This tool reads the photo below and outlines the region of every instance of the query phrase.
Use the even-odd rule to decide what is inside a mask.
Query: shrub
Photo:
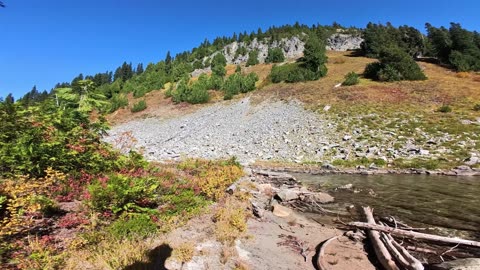
[[[145,101],[146,100],[142,100],[134,104],[132,108],[131,107],[131,112],[133,113],[142,111],[146,109],[147,107],[147,105]]]
[[[127,97],[123,94],[114,94],[110,101],[111,105],[110,106],[110,113],[114,112],[119,109],[128,106],[128,101]]]
[[[258,80],[258,76],[254,73],[251,73],[245,76],[239,73],[235,73],[228,77],[225,81],[222,87],[225,93],[224,99],[231,99],[235,95],[239,93],[244,93],[255,90],[255,84]]]
[[[159,186],[158,182],[155,178],[149,177],[131,177],[116,173],[118,174],[111,174],[107,176],[99,178],[87,187],[88,193],[85,201],[88,206],[96,211],[103,212],[107,211],[115,214],[123,211],[146,212],[155,213],[156,210],[143,207],[147,204],[157,204],[157,196],[156,191]]]
[[[259,63],[258,56],[258,52],[257,50],[253,50],[249,52],[248,61],[247,59],[246,66],[249,67],[247,66],[257,65]]]
[[[112,223],[108,228],[108,232],[116,239],[126,239],[145,238],[157,232],[157,225],[152,221],[151,217],[145,214],[131,214],[120,218]]]
[[[478,111],[480,111],[480,104],[476,104],[473,108],[473,110]]]
[[[209,101],[210,97],[208,92],[209,84],[215,82],[208,79],[206,75],[201,75],[197,81],[193,83],[189,86],[183,79],[177,84],[177,88],[171,92],[172,100],[176,103],[183,102],[187,102],[192,104],[205,103]],[[218,79],[218,75],[211,75]]]
[[[438,110],[438,112],[447,113],[452,111],[452,108],[450,106],[446,105],[442,105]]]
[[[223,82],[223,78],[214,74],[212,74],[209,78],[208,84],[210,89],[220,90],[222,88]]]
[[[320,78],[320,74],[324,72],[323,67],[321,72],[315,73],[312,71],[303,67],[298,63],[293,64],[287,64],[279,66],[273,66],[270,74],[270,78],[273,83],[278,83],[284,81],[290,83],[306,81],[311,81]]]
[[[391,47],[381,51],[379,59],[380,63],[372,63],[366,66],[364,73],[364,77],[370,78],[374,80],[387,81],[414,80],[425,80],[426,77],[418,65],[409,54],[397,47]]]
[[[284,54],[283,49],[276,47],[278,48],[272,48],[268,50],[268,54],[265,60],[266,63],[280,63],[285,61],[285,57]]]
[[[349,86],[358,84],[360,82],[359,77],[359,75],[354,72],[349,72],[345,77],[345,81],[341,84],[344,86]]]
[[[191,89],[187,97],[187,102],[191,104],[195,104],[204,103],[208,102],[210,98],[207,88],[207,85],[206,85],[201,82],[196,82],[192,84]]]
[[[194,190],[183,187],[182,189],[172,188],[174,189],[165,190],[165,194],[160,197],[160,201],[162,204],[161,213],[168,216],[173,216],[181,214],[185,217],[189,214],[193,214],[198,212],[201,208],[207,205],[208,203],[204,196],[199,196]]]
[[[247,227],[246,223],[248,216],[247,212],[245,210],[245,205],[231,197],[229,197],[223,205],[217,211],[214,216],[214,220],[216,224],[215,233],[216,236],[219,241],[224,243],[231,244],[239,237],[246,233]]]

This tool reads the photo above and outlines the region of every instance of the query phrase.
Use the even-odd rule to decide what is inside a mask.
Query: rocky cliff
[[[305,42],[301,40],[303,37],[295,36],[290,38],[284,38],[279,41],[270,42],[269,38],[260,40],[256,38],[248,44],[243,42],[234,42],[224,47],[222,51],[215,53],[208,57],[204,57],[204,63],[211,59],[218,53],[223,53],[226,59],[228,64],[233,64],[237,65],[247,62],[248,58],[248,53],[253,50],[258,50],[258,59],[260,63],[264,63],[268,53],[269,48],[282,48],[285,56],[288,59],[296,59],[303,56]],[[326,50],[343,51],[359,49],[363,39],[358,35],[335,33],[327,39]],[[190,74],[194,77],[210,71],[210,67],[202,69],[197,69]],[[237,54],[237,50],[242,47],[244,47],[246,52],[245,54]]]

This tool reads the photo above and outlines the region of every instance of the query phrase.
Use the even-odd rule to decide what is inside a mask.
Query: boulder
[[[464,259],[459,259],[438,264],[433,265],[430,269],[437,270],[480,270],[480,258],[468,258]]]
[[[285,190],[280,190],[276,195],[282,202],[286,202],[299,199],[299,195],[300,195],[299,191],[296,191],[287,189]]]
[[[318,203],[325,204],[334,202],[334,197],[328,194],[329,193],[318,192],[313,195],[313,199]]]
[[[273,214],[278,217],[287,217],[291,215],[292,214],[292,210],[279,204],[275,204],[273,207]]]
[[[466,165],[471,166],[476,165],[474,164],[480,163],[480,159],[476,156],[472,156],[466,160],[465,163]]]

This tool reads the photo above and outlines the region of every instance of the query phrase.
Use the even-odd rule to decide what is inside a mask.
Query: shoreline
[[[309,166],[302,165],[298,166],[286,165],[275,166],[269,165],[248,165],[244,167],[256,171],[260,171],[264,170],[267,171],[291,173],[303,173],[315,175],[347,174],[350,175],[383,175],[387,174],[406,175],[432,175],[455,176],[480,176],[480,168],[473,168],[466,166],[459,166],[452,169],[446,170],[439,169],[435,170],[419,169],[395,169],[373,168],[337,168],[330,165],[325,166]]]

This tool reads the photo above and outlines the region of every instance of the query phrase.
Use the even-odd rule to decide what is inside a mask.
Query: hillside
[[[232,102],[222,102],[220,98],[214,98],[206,105],[173,104],[162,95],[165,90],[150,92],[146,98],[148,110],[133,114],[127,109],[122,109],[108,117],[114,123],[123,122],[127,119],[151,117],[170,120],[157,121],[151,120],[140,121],[137,128],[133,123],[114,127],[112,134],[133,130],[135,136],[142,142],[137,145],[155,160],[166,158],[185,156],[212,158],[232,156],[242,157],[243,161],[264,161],[286,163],[328,163],[340,166],[353,167],[357,165],[402,168],[412,167],[434,169],[456,167],[480,154],[477,142],[479,112],[472,110],[480,98],[480,76],[474,73],[456,73],[436,65],[424,62],[418,62],[429,79],[425,81],[385,83],[362,79],[357,86],[338,86],[349,71],[361,73],[366,65],[374,60],[364,57],[352,56],[352,52],[340,52],[328,51],[328,75],[317,81],[292,84],[279,84],[267,85],[256,91],[236,97]],[[260,76],[259,86],[265,80],[271,65],[262,64],[246,68],[243,72],[255,72]],[[246,127],[245,135],[247,139],[230,137],[240,127]],[[442,113],[437,111],[444,103],[452,107],[452,112]],[[165,136],[155,133],[150,136],[149,131],[157,129],[166,131]],[[272,141],[281,141],[288,149],[283,150]],[[273,124],[279,122],[284,126],[277,130]],[[320,128],[320,133],[312,132],[311,126]],[[245,115],[245,122],[239,120],[238,115]],[[186,134],[192,141],[182,140]],[[257,148],[255,141],[263,143]],[[301,106],[297,105],[294,101],[301,101]],[[171,136],[180,138],[170,141]],[[194,123],[193,128],[185,123]],[[283,107],[279,101],[287,102]],[[241,110],[235,106],[245,106]],[[303,106],[308,111],[301,112]],[[256,119],[254,123],[247,119]]]
[[[469,176],[480,176],[480,33],[466,30],[454,22],[449,29],[427,25],[427,36],[413,27],[371,24],[362,29],[315,25],[309,26],[297,24],[206,40],[197,47],[146,66],[124,63],[114,71],[85,76],[81,73],[70,82],[57,84],[50,92],[34,89],[16,102],[11,94],[0,102],[0,269],[319,269],[323,259],[336,269],[378,269],[363,233],[345,230],[346,222],[359,220],[368,210],[354,207],[364,203],[380,208],[375,214],[407,217],[412,226],[429,227],[428,232],[448,237],[479,238],[476,189],[480,188]],[[426,267],[447,259],[478,257],[478,249],[420,244],[430,255],[414,253]],[[346,234],[332,243],[326,255],[319,250],[335,237]],[[397,218],[386,218],[397,228]],[[397,182],[392,191],[386,183]],[[418,245],[402,240],[402,245]],[[450,238],[450,244],[462,240]]]

